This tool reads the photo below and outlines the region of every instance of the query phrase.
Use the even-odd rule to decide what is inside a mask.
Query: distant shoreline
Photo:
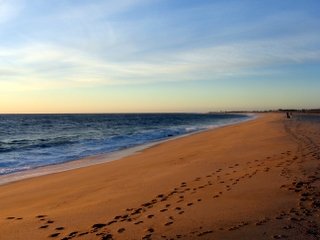
[[[280,109],[278,110],[270,110],[252,111],[245,111],[247,110],[241,111],[216,111],[208,112],[209,114],[224,113],[232,113],[230,114],[237,113],[243,113],[241,114],[250,113],[284,113],[289,112],[301,114],[320,114],[320,109]]]

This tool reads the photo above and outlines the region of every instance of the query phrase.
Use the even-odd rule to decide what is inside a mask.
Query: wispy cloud
[[[10,80],[14,84],[20,83],[26,88],[34,89],[43,88],[80,87],[115,84],[133,84],[151,82],[197,80],[210,80],[227,76],[235,72],[239,75],[249,73],[249,69],[316,61],[320,61],[320,50],[314,51],[300,45],[301,40],[289,41],[285,38],[281,42],[277,40],[271,41],[248,41],[205,48],[194,48],[172,53],[168,52],[158,55],[154,53],[134,61],[122,59],[118,61],[110,61],[106,58],[102,58],[93,54],[75,49],[41,43],[15,50],[1,50],[1,58],[7,61],[1,61],[0,73],[0,80]]]
[[[320,35],[314,28],[320,21],[309,16],[301,10],[296,9],[285,12],[281,16],[277,13],[253,16],[249,20],[245,15],[251,8],[247,6],[243,9],[233,2],[190,6],[185,7],[173,6],[169,9],[165,9],[161,2],[155,2],[160,10],[155,9],[149,2],[129,0],[115,3],[114,1],[80,1],[75,4],[70,2],[65,3],[52,1],[44,3],[36,2],[36,10],[21,0],[19,6],[23,6],[23,15],[12,24],[12,34],[20,38],[0,40],[0,78],[1,89],[6,81],[5,88],[35,89],[52,88],[83,87],[113,84],[134,84],[150,82],[196,80],[206,80],[252,73],[257,68],[320,61]],[[7,3],[0,6],[0,12],[10,9],[3,18],[9,23],[21,9]],[[5,33],[0,31],[2,37]]]

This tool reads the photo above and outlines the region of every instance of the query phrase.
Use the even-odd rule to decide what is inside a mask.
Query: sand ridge
[[[1,225],[0,224],[1,239],[23,239],[27,236],[33,239],[203,239],[319,239],[320,180],[320,134],[318,125],[285,118],[279,114],[266,114],[253,121],[234,125],[190,136],[161,144],[119,161],[26,180],[0,187]]]

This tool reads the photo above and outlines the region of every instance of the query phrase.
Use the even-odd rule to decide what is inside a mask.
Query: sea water
[[[246,121],[255,117],[249,114],[193,114],[171,113],[169,114],[42,114],[0,115],[0,176],[32,170],[34,171],[42,167],[60,164],[87,157],[116,151],[133,147],[152,142],[164,140],[191,133],[235,123]]]

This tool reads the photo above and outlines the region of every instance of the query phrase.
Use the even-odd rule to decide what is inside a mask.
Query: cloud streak
[[[210,80],[227,78],[233,75],[250,74],[257,68],[297,64],[320,61],[320,35],[314,28],[320,20],[310,17],[300,9],[291,10],[280,16],[267,13],[263,16],[251,16],[256,22],[243,16],[251,10],[247,5],[243,14],[239,13],[239,4],[229,3],[217,3],[185,7],[177,6],[167,9],[159,2],[155,2],[160,10],[158,11],[145,1],[131,1],[116,3],[109,1],[78,2],[75,6],[70,1],[63,4],[50,1],[44,5],[36,5],[37,9],[24,5],[23,0],[19,6],[24,6],[23,12],[27,18],[21,17],[16,23],[12,23],[13,33],[19,35],[20,39],[8,43],[8,39],[0,40],[4,47],[0,47],[0,84],[7,83],[6,88],[28,89],[88,87],[103,85],[134,84],[170,81]],[[9,5],[5,6],[12,12],[5,17],[6,22],[10,21],[18,10]],[[52,13],[46,12],[51,5]],[[225,15],[231,19],[223,20]],[[40,9],[46,9],[42,14]]]
[[[233,72],[240,74],[247,73],[249,69],[259,68],[282,65],[291,65],[308,62],[320,61],[320,51],[309,50],[300,45],[300,40],[292,41],[288,44],[287,38],[282,41],[249,41],[205,48],[195,48],[172,53],[168,52],[159,54],[155,53],[133,61],[127,61],[123,59],[119,61],[110,61],[106,58],[97,57],[93,54],[75,49],[41,43],[15,50],[1,50],[1,59],[7,59],[1,62],[0,73],[0,81],[9,80],[15,84],[19,82],[31,88],[38,88],[85,87],[99,85],[132,84],[171,81],[210,80],[229,75]]]

